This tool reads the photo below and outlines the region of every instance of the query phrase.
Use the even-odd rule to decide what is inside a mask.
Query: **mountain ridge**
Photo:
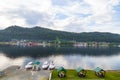
[[[20,26],[16,26],[17,25],[13,26],[10,26],[7,28],[3,30],[0,30],[0,41],[9,41],[13,39],[20,39],[35,40],[55,40],[56,38],[57,37],[62,40],[67,40],[69,41],[74,40],[84,42],[90,42],[88,41],[92,42],[94,41],[97,42],[120,42],[120,34],[115,34],[107,32],[84,32],[80,33],[70,32],[62,31],[52,30],[47,28],[43,28],[38,26],[36,26],[32,28],[25,28]]]

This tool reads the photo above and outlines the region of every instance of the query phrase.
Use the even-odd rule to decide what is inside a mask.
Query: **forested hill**
[[[52,30],[45,28],[38,27],[30,28],[23,28],[19,26],[11,26],[3,30],[0,30],[0,41],[11,41],[13,39],[19,39],[34,40],[56,40],[56,38],[59,38],[61,40],[74,40],[84,42],[93,42],[91,41],[100,42],[120,42],[120,34],[115,34],[109,33],[103,32],[105,33],[95,32],[91,32],[85,33],[87,32],[80,33],[76,33],[61,31]]]

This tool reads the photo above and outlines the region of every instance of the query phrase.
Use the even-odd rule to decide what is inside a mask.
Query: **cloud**
[[[53,29],[68,31],[74,32],[95,31],[101,31],[109,32],[120,33],[120,31],[117,30],[120,29],[118,26],[120,25],[118,17],[120,17],[119,12],[120,14],[120,10],[118,10],[120,6],[120,0],[58,0],[60,1],[56,0],[10,0],[12,1],[6,0],[1,0],[0,5],[1,5],[0,14],[0,29],[2,29],[12,25],[27,26],[40,26]],[[114,31],[112,30],[114,27]]]
[[[50,16],[45,13],[40,12],[27,9],[19,9],[19,10],[8,12],[13,14],[16,15],[17,13],[17,17],[22,18],[24,18],[25,22],[30,25],[35,25],[39,23],[46,22],[48,21],[46,20],[48,20]],[[12,18],[14,18],[13,16]]]

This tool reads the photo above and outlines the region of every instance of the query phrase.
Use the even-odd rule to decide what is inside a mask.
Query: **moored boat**
[[[25,64],[25,69],[27,70],[32,69],[33,65],[33,62],[29,62],[26,66]]]
[[[55,66],[53,62],[51,62],[49,66],[49,70],[51,70],[55,69]]]
[[[47,61],[45,61],[42,66],[42,69],[47,70],[49,66],[49,62]]]

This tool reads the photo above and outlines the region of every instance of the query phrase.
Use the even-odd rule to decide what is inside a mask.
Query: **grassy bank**
[[[100,78],[95,75],[94,71],[90,70],[87,70],[87,74],[85,78],[81,78],[77,76],[77,74],[75,70],[67,70],[67,76],[64,78],[59,78],[57,74],[57,70],[54,70],[52,73],[52,80],[120,80],[120,71],[111,71],[113,70],[109,71],[106,71],[105,77],[104,78]]]

